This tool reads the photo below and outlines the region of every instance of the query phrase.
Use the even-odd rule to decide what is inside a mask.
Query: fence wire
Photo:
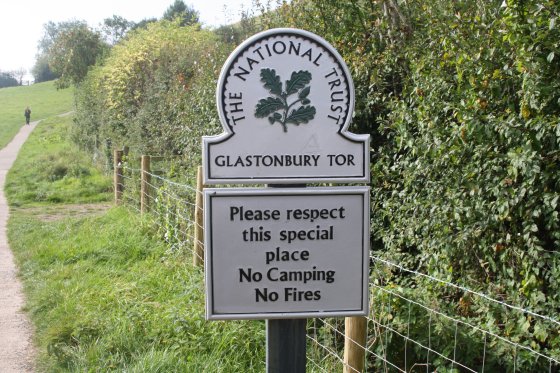
[[[460,292],[489,305],[503,308],[512,319],[521,318],[540,321],[558,338],[560,322],[557,318],[499,300],[482,292],[404,267],[385,258],[371,254],[372,274],[370,281],[370,310],[367,316],[367,331],[366,344],[363,348],[365,372],[523,372],[560,372],[560,351],[549,351],[533,343],[510,338],[498,325],[489,325],[480,318],[464,316],[458,313],[446,299],[426,299],[421,289],[378,280],[377,276],[384,271],[391,271],[398,276],[411,276],[420,280],[426,288],[441,287]],[[196,189],[196,178],[192,175],[186,184],[170,180],[153,172],[145,172],[149,179],[147,185],[150,191],[144,197],[158,232],[172,250],[185,250],[204,260],[193,248],[195,241],[194,228],[202,228],[195,218],[196,196],[202,192]],[[310,372],[358,372],[344,362],[344,342],[349,339],[345,332],[343,318],[318,318],[307,320],[307,367]],[[140,184],[143,171],[123,163],[119,186],[122,191],[122,202],[136,211],[141,212],[142,194]]]

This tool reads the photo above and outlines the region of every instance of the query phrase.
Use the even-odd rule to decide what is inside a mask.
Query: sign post
[[[210,188],[204,190],[205,228],[206,319],[210,320],[245,319],[267,319],[267,372],[305,372],[305,333],[306,317],[362,316],[368,313],[369,215],[369,186],[301,187],[308,183],[369,183],[369,136],[347,133],[354,107],[354,88],[348,69],[337,51],[319,36],[302,30],[274,29],[253,36],[239,46],[226,61],[218,83],[217,103],[224,134],[203,138],[204,184],[269,184],[276,188]]]

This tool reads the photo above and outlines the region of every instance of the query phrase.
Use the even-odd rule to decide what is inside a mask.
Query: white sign
[[[249,319],[347,316],[366,315],[368,311],[369,215],[369,187],[339,187],[335,188],[278,188],[256,189],[251,188],[209,189],[204,190],[205,204],[205,265],[207,293],[206,319]]]
[[[217,103],[221,122],[225,132],[221,136],[203,137],[204,184],[285,183],[334,182],[369,182],[369,135],[358,135],[347,132],[354,108],[354,86],[347,67],[337,51],[323,39],[314,34],[302,30],[290,29],[273,29],[253,36],[238,47],[227,60],[222,70],[217,89]]]

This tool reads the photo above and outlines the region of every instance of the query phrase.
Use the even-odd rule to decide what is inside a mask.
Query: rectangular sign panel
[[[366,315],[368,309],[369,225],[369,187],[340,187],[336,188],[311,188],[257,189],[251,188],[205,189],[206,308],[207,319],[253,319],[318,317]]]

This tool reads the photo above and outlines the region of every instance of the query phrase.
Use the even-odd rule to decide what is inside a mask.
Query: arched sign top
[[[354,87],[348,68],[336,50],[322,38],[310,32],[294,29],[273,29],[252,36],[235,49],[222,68],[217,89],[217,104],[221,122],[225,132],[221,135],[203,138],[204,179],[207,184],[284,183],[333,182],[369,182],[369,136],[348,133],[347,129],[351,121],[354,105]]]
[[[234,133],[238,122],[243,120],[236,110],[239,106],[234,104],[236,96],[246,90],[253,90],[262,86],[269,93],[255,105],[255,114],[261,118],[281,125],[286,133],[290,125],[298,124],[288,111],[288,106],[301,114],[301,120],[312,121],[317,113],[316,102],[310,101],[314,96],[316,101],[332,103],[332,108],[326,114],[332,125],[343,131],[350,125],[354,104],[354,88],[352,79],[346,64],[336,50],[322,38],[307,31],[295,29],[273,29],[254,35],[237,47],[223,66],[218,84],[217,101],[220,118],[225,130]],[[321,86],[317,80],[322,77],[326,79]],[[310,89],[319,85],[318,89]],[[267,114],[276,108],[275,112]]]

